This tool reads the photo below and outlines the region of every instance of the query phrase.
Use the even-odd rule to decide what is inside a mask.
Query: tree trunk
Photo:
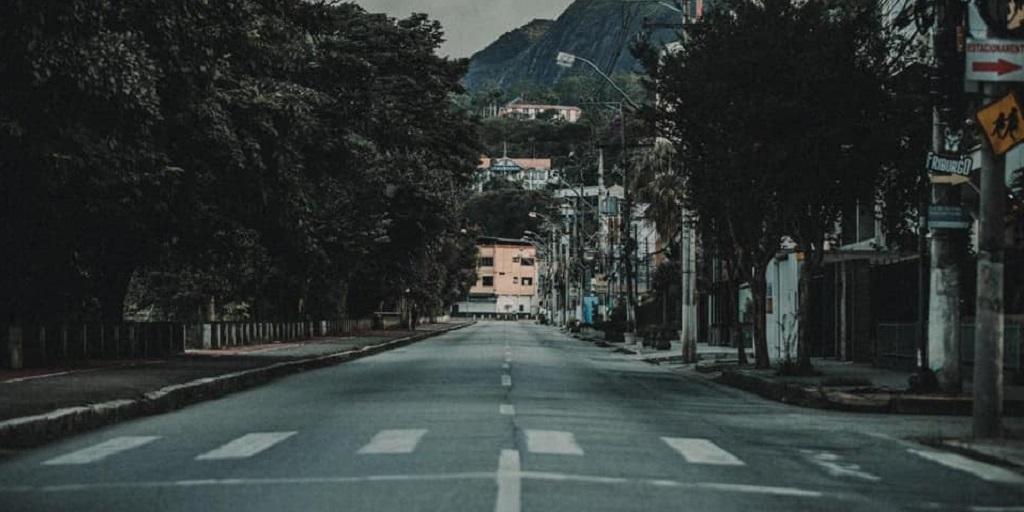
[[[813,373],[813,367],[810,360],[812,338],[813,334],[810,328],[811,320],[811,306],[814,302],[812,295],[812,278],[820,266],[822,257],[819,249],[807,248],[811,245],[807,243],[804,250],[805,257],[800,269],[799,280],[799,296],[798,345],[797,349],[798,357],[797,366],[800,373]]]
[[[755,359],[755,367],[759,369],[766,369],[770,367],[770,362],[768,354],[766,334],[766,266],[760,263],[754,264],[754,270],[752,275],[751,284],[754,308],[753,324]]]
[[[732,336],[737,348],[738,364],[743,365],[749,364],[745,350],[745,344],[742,333],[742,329],[740,319],[740,307],[738,294],[739,288],[739,281],[734,273],[730,278],[728,287],[730,296],[730,302],[733,307],[731,313]]]
[[[129,270],[115,270],[107,268],[97,284],[98,288],[97,298],[100,306],[100,320],[106,324],[121,324],[124,320],[124,304],[133,271]]]

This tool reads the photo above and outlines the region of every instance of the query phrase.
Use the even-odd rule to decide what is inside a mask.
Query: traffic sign
[[[1024,39],[1024,3],[1017,0],[976,0],[977,11],[981,16],[990,32],[998,36],[1019,39]]]
[[[1019,82],[1024,81],[1024,42],[1020,41],[991,39],[967,39],[965,55],[966,59],[965,76],[967,80],[991,82]]]
[[[997,101],[977,111],[976,116],[980,126],[984,131],[994,154],[1001,155],[1013,147],[1024,141],[1024,125],[1022,121],[1021,106],[1015,95],[1011,92]]]
[[[929,172],[934,172],[951,173],[965,175],[969,175],[973,167],[973,160],[970,156],[964,155],[955,158],[943,156],[931,151],[927,154],[926,167]]]
[[[970,227],[973,222],[971,216],[967,213],[959,206],[930,205],[928,209],[928,229],[966,229]]]
[[[970,181],[969,176],[954,174],[947,175],[931,175],[930,178],[931,183],[936,184],[942,184],[959,185]]]

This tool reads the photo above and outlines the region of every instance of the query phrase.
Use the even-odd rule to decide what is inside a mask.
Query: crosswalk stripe
[[[527,449],[530,453],[545,454],[574,455],[584,455],[583,451],[577,443],[573,434],[568,432],[547,430],[525,430]]]
[[[707,439],[691,438],[674,438],[664,437],[661,439],[685,458],[687,462],[698,464],[720,465],[733,466],[743,466],[745,463]]]
[[[395,429],[393,430],[384,430],[375,435],[368,444],[359,449],[356,453],[363,454],[401,454],[412,453],[416,448],[422,437],[427,433],[427,429]]]
[[[96,462],[118,453],[142,446],[161,438],[158,436],[125,436],[113,438],[102,443],[95,445],[45,461],[43,465],[78,465]]]
[[[1024,485],[1024,476],[1010,470],[978,461],[953,453],[918,450],[912,449],[908,451],[921,457],[947,467],[966,472],[984,480],[992,482]]]
[[[275,445],[296,434],[295,430],[290,432],[276,432],[254,433],[247,434],[215,449],[197,456],[195,460],[212,460],[239,459],[251,457],[266,450]]]

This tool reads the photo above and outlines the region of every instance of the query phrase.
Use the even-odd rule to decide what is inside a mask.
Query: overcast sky
[[[485,47],[506,32],[524,25],[535,18],[556,19],[573,0],[354,0],[369,12],[383,12],[397,18],[403,18],[414,12],[425,12],[433,19],[440,21],[443,26],[447,42],[440,49],[440,54],[455,57],[467,57]]]

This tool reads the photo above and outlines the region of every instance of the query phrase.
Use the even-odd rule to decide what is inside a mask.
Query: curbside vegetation
[[[301,360],[276,363],[266,366],[165,387],[145,394],[140,399],[119,399],[96,404],[60,409],[43,414],[13,419],[0,422],[0,448],[28,448],[42,445],[73,434],[140,417],[159,414],[261,385],[282,377],[310,370],[328,367],[406,346],[419,341],[469,326],[476,322],[469,322],[446,329],[419,334],[353,350]]]

